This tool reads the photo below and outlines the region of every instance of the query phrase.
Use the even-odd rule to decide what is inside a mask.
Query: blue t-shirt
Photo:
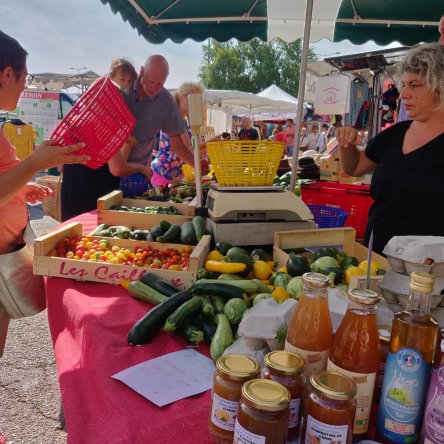
[[[180,114],[179,109],[173,97],[165,87],[156,96],[140,98],[137,93],[138,78],[133,83],[129,91],[124,97],[126,103],[134,116],[136,120],[136,126],[132,134],[139,142],[139,146],[133,147],[129,155],[128,161],[142,163],[147,165],[151,161],[151,157],[155,139],[156,133],[162,131],[170,136],[174,136],[185,132],[185,124]]]

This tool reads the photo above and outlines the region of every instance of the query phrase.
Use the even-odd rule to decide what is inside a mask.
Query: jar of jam
[[[235,430],[233,443],[242,444],[285,444],[287,441],[288,427],[290,415],[290,409],[289,405],[291,396],[289,392],[283,385],[271,380],[262,379],[247,381],[242,388],[242,394],[235,426]]]
[[[376,381],[375,388],[375,397],[374,402],[379,405],[381,391],[385,372],[385,367],[388,353],[390,345],[390,339],[391,335],[392,327],[391,325],[379,325],[378,328],[379,337],[380,345],[380,360],[379,369]]]
[[[303,400],[305,389],[306,380],[305,375],[306,363],[304,359],[298,354],[286,351],[274,351],[267,354],[264,359],[265,367],[262,373],[263,378],[273,380],[285,386],[290,393],[291,397],[290,404],[290,418],[289,423],[288,440],[293,439],[299,434],[301,421],[301,413],[303,410]]]
[[[352,444],[354,418],[356,410],[356,402],[355,397],[357,390],[355,382],[350,378],[340,373],[329,371],[324,371],[313,375],[310,379],[309,391],[306,401],[303,430],[301,438],[301,442],[309,443],[330,442],[338,442],[346,444]]]
[[[209,431],[216,443],[232,443],[233,439],[236,418],[243,384],[249,380],[260,377],[260,367],[256,361],[243,355],[232,354],[220,357],[216,362],[216,370],[213,377],[213,384],[211,410],[209,421]]]

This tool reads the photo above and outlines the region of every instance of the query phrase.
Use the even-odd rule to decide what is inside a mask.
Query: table
[[[145,314],[150,306],[129,296],[120,286],[78,281],[60,278],[46,278],[48,320],[52,338],[68,433],[68,444],[135,444],[212,443],[207,427],[210,405],[210,391],[182,400],[161,408],[156,406],[121,382],[110,377],[128,367],[165,354],[183,349],[189,345],[185,340],[161,331],[150,344],[134,348],[127,344],[127,334],[135,322]],[[75,220],[83,224],[85,232],[89,232],[97,225],[95,211],[78,216]],[[209,357],[208,344],[201,344],[195,349]]]

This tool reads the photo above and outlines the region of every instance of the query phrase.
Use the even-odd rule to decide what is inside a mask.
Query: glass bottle
[[[236,420],[233,443],[242,444],[286,444],[290,414],[290,394],[286,388],[281,384],[271,380],[260,379],[246,382],[242,387],[242,392],[241,399]]]
[[[379,370],[376,381],[375,388],[374,403],[379,404],[380,400],[380,396],[384,378],[387,355],[389,351],[391,333],[392,329],[392,325],[379,325],[378,327],[380,346],[380,361]]]
[[[380,361],[379,335],[377,327],[376,314],[376,305],[382,297],[375,292],[364,289],[351,289],[348,293],[348,308],[335,335],[331,348],[326,370],[339,372],[351,378],[357,384],[357,407],[353,430],[354,438],[362,438],[368,431],[374,388]]]
[[[260,376],[260,368],[256,361],[243,355],[232,354],[220,357],[216,362],[216,369],[213,379],[213,385],[209,423],[209,430],[212,437],[216,443],[223,444],[232,443],[233,439],[236,417],[241,396],[242,386],[245,382]]]
[[[305,360],[307,364],[306,375],[308,379],[312,374],[326,369],[327,360],[332,339],[332,325],[329,308],[327,290],[330,284],[330,280],[327,276],[317,273],[309,272],[302,275],[303,290],[298,303],[292,314],[287,333],[284,350],[300,354]]]
[[[273,351],[267,354],[264,359],[265,367],[262,372],[262,378],[273,380],[285,386],[290,393],[291,397],[290,404],[290,417],[288,435],[289,440],[296,438],[299,433],[303,408],[303,401],[306,381],[305,374],[306,365],[305,361],[300,355],[282,350],[280,351]]]
[[[426,444],[442,444],[444,441],[444,329],[440,329],[434,359],[427,399],[425,408],[425,412],[420,441]]]
[[[311,376],[309,390],[306,401],[302,433],[300,443],[329,443],[352,444],[352,437],[353,423],[356,410],[356,384],[348,377],[340,373],[328,371],[324,371]]]
[[[420,272],[412,272],[410,278],[410,291],[407,309],[395,314],[381,395],[377,427],[377,439],[383,443],[413,443],[417,442],[422,420],[425,400],[437,335],[438,327],[437,322],[430,316],[431,294],[434,283],[434,276],[428,273]]]

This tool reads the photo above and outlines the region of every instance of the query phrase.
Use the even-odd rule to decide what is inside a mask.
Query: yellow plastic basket
[[[239,140],[237,141],[219,141],[207,143],[207,148],[212,166],[215,172],[218,184],[222,186],[268,186],[272,185],[281,159],[285,148],[284,143],[272,141],[248,141]]]

